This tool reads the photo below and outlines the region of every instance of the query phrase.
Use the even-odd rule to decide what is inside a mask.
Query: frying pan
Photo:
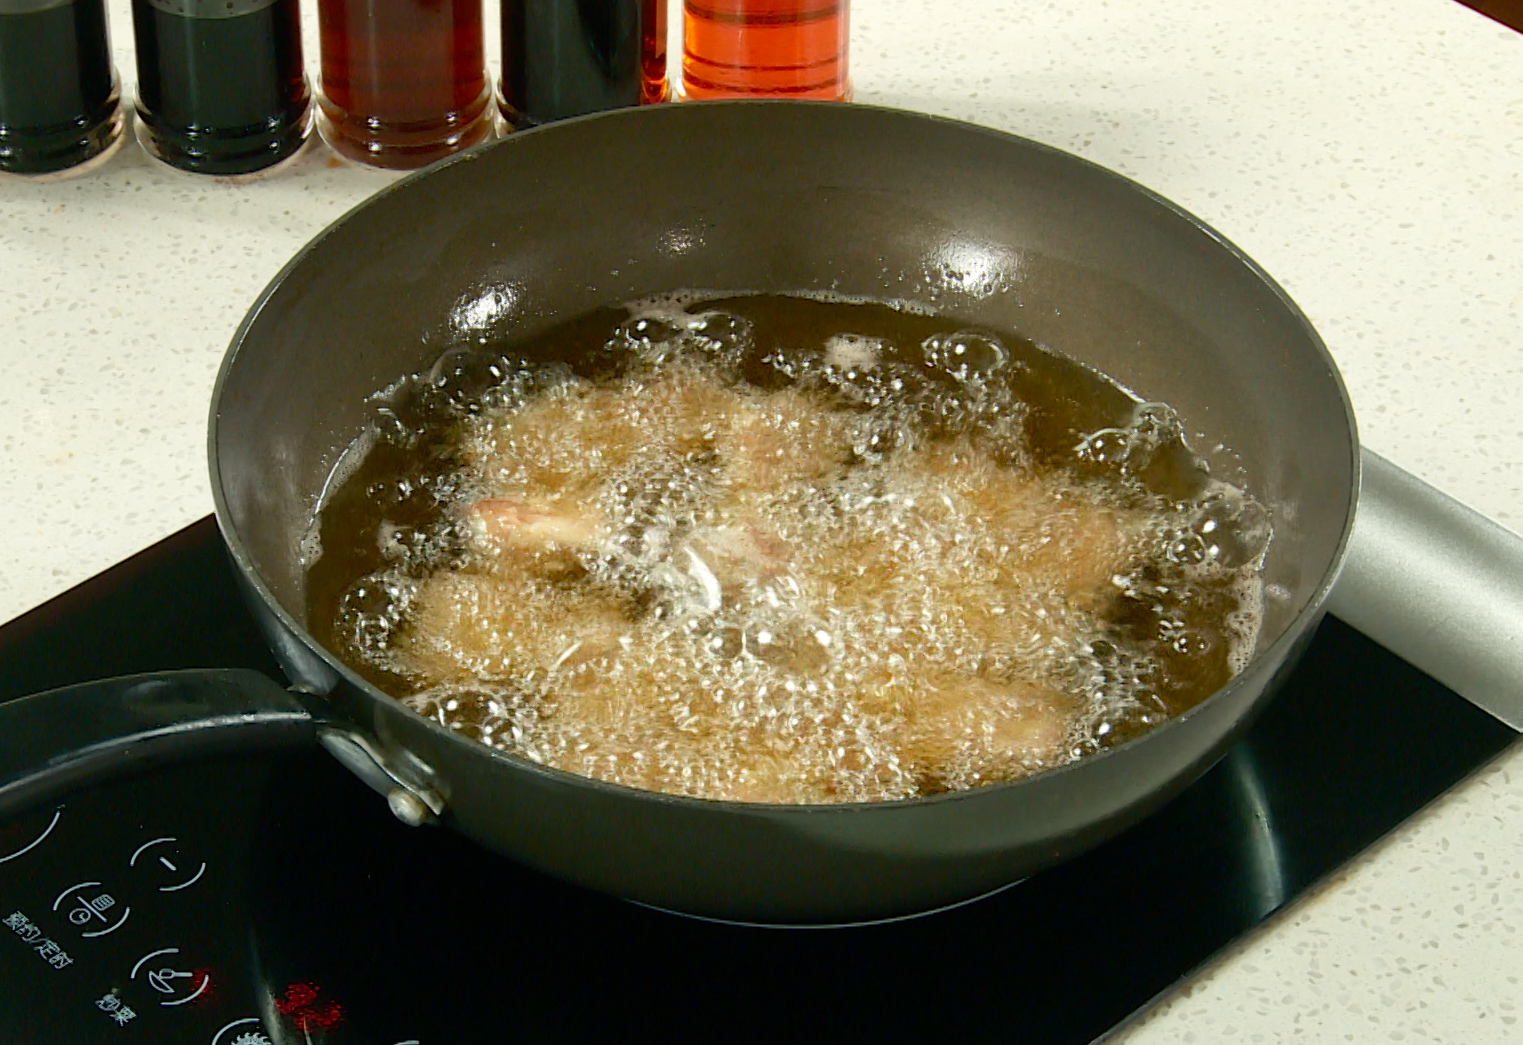
[[[217,518],[248,600],[292,687],[237,673],[130,680],[14,701],[5,727],[39,737],[28,768],[0,765],[0,812],[66,776],[78,780],[132,757],[173,757],[197,743],[228,746],[253,733],[321,741],[412,823],[438,821],[513,859],[585,886],[672,910],[750,922],[835,924],[930,910],[998,888],[1091,847],[1166,801],[1217,760],[1262,706],[1311,636],[1339,567],[1352,522],[1360,463],[1350,403],[1332,361],[1303,314],[1252,261],[1197,219],[1118,174],[1036,143],[954,121],[871,107],[782,102],[722,102],[625,110],[554,124],[460,155],[381,192],[318,235],[272,282],[238,329],[213,392],[209,445]],[[304,537],[337,462],[368,419],[365,398],[458,345],[530,335],[595,308],[683,287],[782,292],[816,291],[916,301],[965,324],[1014,330],[1108,374],[1142,397],[1175,406],[1216,475],[1245,488],[1271,511],[1275,535],[1265,559],[1266,598],[1258,650],[1244,672],[1198,706],[1140,738],[1026,780],[922,799],[815,807],[722,802],[644,792],[552,770],[467,740],[378,691],[310,637],[304,622]]]

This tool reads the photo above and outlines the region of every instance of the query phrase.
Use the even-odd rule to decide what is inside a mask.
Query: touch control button
[[[138,868],[141,862],[142,869],[152,872],[168,883],[157,886],[159,892],[173,892],[189,887],[201,878],[207,867],[205,862],[186,858],[181,852],[176,837],[163,837],[146,842],[135,851],[129,861],[129,867]]]
[[[22,825],[26,823],[5,825],[0,830],[0,864],[4,864],[25,854],[38,846],[49,836],[60,820],[62,812],[62,806],[53,811],[47,823],[36,833],[26,831]],[[18,833],[21,837],[11,837]]]
[[[130,914],[131,907],[125,906],[116,911],[117,902],[108,892],[94,892],[103,884],[98,881],[85,881],[69,887],[59,894],[51,908],[57,913],[67,897],[73,896],[74,909],[68,913],[68,921],[82,929],[90,927],[92,931],[82,931],[80,935],[86,938],[103,936],[120,928]],[[95,928],[97,921],[105,928]]]
[[[210,1045],[272,1045],[271,1040],[260,1030],[260,1021],[256,1016],[230,1022],[220,1029],[211,1039]]]
[[[185,1004],[202,995],[211,985],[210,973],[204,969],[184,970],[178,968],[178,962],[166,963],[162,960],[179,952],[179,948],[164,948],[145,955],[134,966],[130,975],[131,980],[138,980],[140,973],[151,988],[163,997],[159,1001],[160,1006],[171,1007]]]

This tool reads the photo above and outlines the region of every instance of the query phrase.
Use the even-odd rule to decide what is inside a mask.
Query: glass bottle
[[[851,92],[848,73],[849,0],[684,0],[682,77],[684,93],[690,98],[794,98],[848,100]]]
[[[303,69],[298,0],[132,0],[139,88],[137,106],[140,136],[146,148],[169,164],[186,170],[211,174],[242,174],[268,167],[291,155],[302,145],[309,127],[310,94]]]
[[[640,104],[655,104],[668,101],[671,97],[667,67],[667,0],[646,0],[642,18],[642,87]]]
[[[317,0],[322,73],[319,86],[319,127],[331,147],[348,158],[383,167],[405,169],[420,167],[487,139],[494,131],[490,87],[484,62],[482,0]]]
[[[665,0],[501,0],[503,71],[499,106],[508,125],[516,128],[602,110],[666,100]]]
[[[0,171],[38,175],[67,169],[99,155],[119,141],[124,123],[116,74],[112,65],[104,0],[0,0]]]

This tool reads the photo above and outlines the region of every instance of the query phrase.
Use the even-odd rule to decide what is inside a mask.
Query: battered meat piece
[[[1111,503],[1095,488],[1012,465],[970,438],[877,440],[889,453],[861,452],[883,418],[829,406],[821,394],[797,386],[766,394],[727,384],[697,365],[678,364],[599,387],[572,380],[480,421],[464,444],[480,493],[461,509],[476,562],[470,570],[441,569],[419,585],[396,659],[424,690],[413,702],[427,713],[443,699],[476,700],[486,741],[571,772],[649,789],[739,801],[826,802],[898,797],[1013,779],[1068,759],[1081,702],[1072,690],[1073,636],[1095,632],[1117,575],[1131,569],[1152,538],[1141,513]]]
[[[397,658],[403,670],[426,685],[497,680],[517,684],[533,678],[542,683],[553,669],[579,654],[579,662],[587,660],[595,651],[611,652],[630,624],[629,607],[612,595],[589,590],[570,595],[527,560],[478,572],[439,570],[423,581],[413,599],[408,628],[398,645]]]
[[[1017,681],[998,683],[984,679],[953,675],[930,678],[905,710],[905,723],[898,755],[925,794],[961,789],[1020,777],[1063,762],[1069,745],[1069,727],[1076,710],[1074,698],[1060,691]]]
[[[739,397],[716,430],[715,447],[723,463],[725,483],[730,495],[742,502],[787,491],[796,484],[824,484],[836,479],[846,470],[859,426],[851,415],[826,409],[817,394],[797,388],[786,388],[770,394]]]
[[[966,503],[948,506],[952,512],[966,512],[969,528],[994,535],[1005,550],[999,557],[1007,588],[1048,592],[1076,607],[1096,612],[1115,594],[1114,577],[1128,573],[1151,550],[1157,513],[1116,505],[1114,496],[1096,484],[1080,485],[1061,473],[1042,473],[1000,465],[982,447],[964,438],[933,444],[897,460],[903,483],[924,488],[931,502],[927,510],[936,511],[936,501],[948,498]]]
[[[739,394],[696,367],[675,366],[648,374],[643,373],[612,386],[569,378],[510,409],[490,412],[469,429],[462,448],[464,458],[480,477],[487,496],[510,497],[526,494],[553,498],[581,494],[640,459],[685,454],[706,449],[741,400]]]

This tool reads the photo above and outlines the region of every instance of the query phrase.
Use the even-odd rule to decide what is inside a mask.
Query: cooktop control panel
[[[267,866],[256,849],[281,833],[267,802],[269,777],[291,767],[291,759],[271,755],[204,762],[93,789],[0,825],[0,1019],[0,1039],[12,1045],[107,1042],[200,1045],[278,1045],[282,1042],[374,1042],[378,1045],[425,1045],[420,1037],[351,1037],[346,1003],[327,994],[317,974],[272,981],[258,939],[259,905],[281,903],[252,879]],[[280,858],[288,859],[302,848],[298,841]]]

